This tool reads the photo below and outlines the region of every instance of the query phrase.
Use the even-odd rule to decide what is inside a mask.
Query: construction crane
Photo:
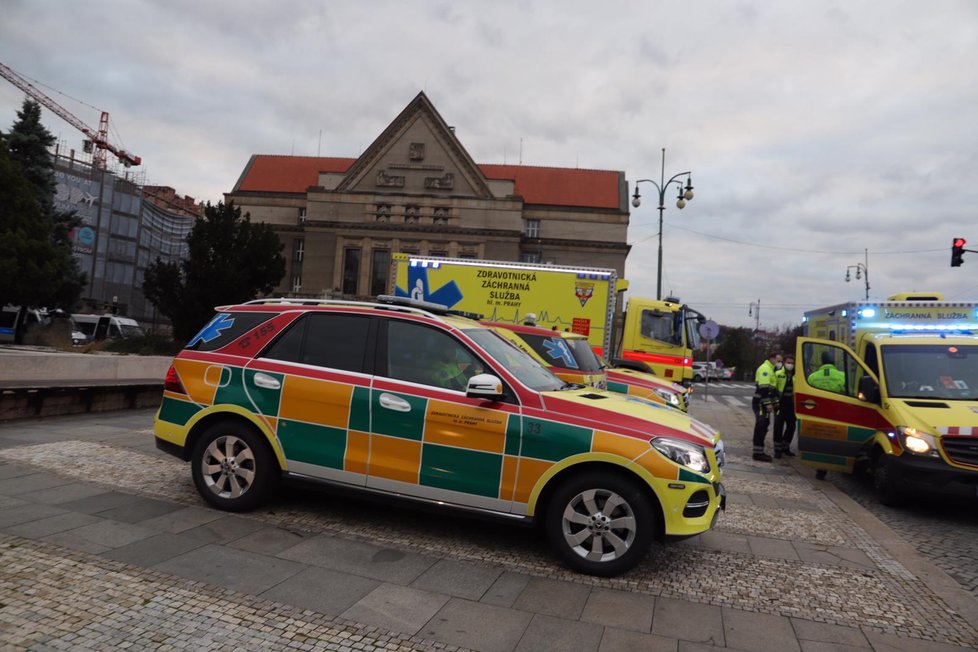
[[[25,78],[4,64],[0,63],[0,75],[6,79],[29,96],[53,112],[84,134],[87,138],[84,142],[84,152],[93,154],[93,162],[96,168],[102,170],[106,169],[107,152],[113,153],[124,167],[141,165],[141,157],[129,153],[114,146],[108,141],[109,113],[102,110],[98,130],[93,130],[86,125],[78,118],[32,84]]]

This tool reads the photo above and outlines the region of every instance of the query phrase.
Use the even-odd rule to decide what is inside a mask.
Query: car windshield
[[[564,387],[565,383],[554,375],[526,353],[490,329],[481,328],[465,330],[465,334],[479,345],[492,357],[494,361],[502,366],[525,385],[537,391],[551,391],[558,390]]]
[[[895,398],[962,400],[978,400],[978,345],[918,345],[901,344],[881,346],[884,373],[888,396]]]

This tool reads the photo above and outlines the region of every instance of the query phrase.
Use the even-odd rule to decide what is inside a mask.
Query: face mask
[[[781,369],[782,368],[782,364],[783,363],[779,362],[775,364],[775,368],[777,369]]]
[[[785,363],[785,369],[789,371],[791,371],[793,370],[795,365],[791,363],[787,363],[786,365]]]

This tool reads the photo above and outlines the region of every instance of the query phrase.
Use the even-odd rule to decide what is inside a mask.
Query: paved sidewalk
[[[0,424],[0,649],[176,649],[441,650],[770,650],[958,650],[978,647],[976,600],[858,505],[799,466],[749,461],[750,414],[717,401],[694,401],[692,412],[726,433],[729,463],[725,473],[731,503],[714,531],[679,544],[655,547],[646,561],[624,577],[605,579],[576,575],[557,565],[535,531],[386,506],[326,493],[294,491],[268,507],[244,516],[207,509],[193,489],[188,466],[155,450],[150,432],[152,412],[134,411]]]

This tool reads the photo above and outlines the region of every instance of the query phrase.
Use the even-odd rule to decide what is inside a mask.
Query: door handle
[[[264,373],[259,372],[254,375],[253,381],[255,385],[262,388],[276,390],[280,389],[281,385],[280,381],[275,378],[274,377]]]
[[[812,399],[807,399],[801,403],[802,407],[811,410],[817,407],[817,403]]]
[[[400,412],[409,412],[411,408],[410,404],[404,399],[388,393],[382,393],[379,398],[379,403],[381,407]]]

